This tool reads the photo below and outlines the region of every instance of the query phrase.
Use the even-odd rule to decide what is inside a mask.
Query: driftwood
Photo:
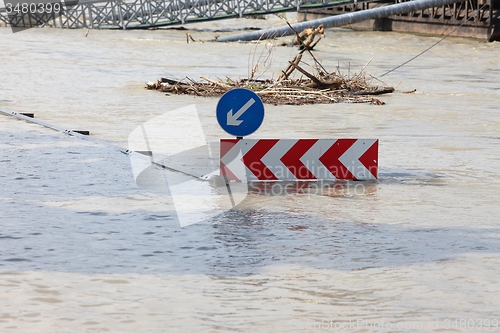
[[[374,89],[372,89],[354,92],[353,95],[379,95],[383,94],[395,92],[393,91],[396,90],[392,87],[387,87],[381,88],[377,87]]]
[[[296,38],[293,41],[293,45],[298,45],[300,49],[312,50],[324,35],[324,28],[322,24],[318,27],[308,28],[304,30],[300,33],[298,33],[294,30]],[[290,27],[292,26],[287,22]]]
[[[311,50],[319,41],[323,32],[323,26],[312,29],[307,29],[300,34],[296,32],[296,38],[300,46],[300,51],[289,63],[288,67],[283,71],[276,81],[272,80],[261,80],[253,79],[253,74],[247,79],[232,80],[228,77],[226,81],[216,80],[199,75],[204,82],[196,82],[188,78],[177,80],[169,78],[162,78],[153,83],[147,83],[145,88],[173,94],[183,94],[210,97],[219,97],[229,90],[236,88],[245,88],[253,90],[265,103],[277,105],[301,105],[323,103],[349,102],[358,103],[369,103],[377,105],[385,104],[382,100],[369,96],[391,93],[395,90],[391,87],[374,87],[369,85],[363,72],[369,63],[362,68],[360,73],[346,76],[340,72],[339,68],[329,73],[314,56]],[[301,64],[304,52],[308,53],[314,62],[317,73],[314,74],[304,68]],[[295,72],[301,73],[301,78],[295,79],[290,77]],[[190,35],[186,34],[187,41],[194,41]]]
[[[241,80],[228,84],[207,78],[203,78],[208,83],[198,82],[194,82],[187,78],[179,81],[166,78],[162,78],[154,83],[148,83],[145,88],[173,94],[182,94],[207,97],[219,97],[229,90],[236,88],[247,88],[252,90],[261,98],[264,103],[276,105],[291,105],[326,104],[341,102],[362,103],[369,103],[377,105],[381,105],[386,104],[381,100],[367,95],[375,95],[384,93],[393,92],[392,88],[370,91],[365,89],[354,91],[350,89],[354,88],[363,86],[359,83],[354,83],[347,79],[337,78],[338,82],[335,86],[339,85],[339,87],[333,89],[328,87],[321,89],[310,87],[315,83],[308,79],[290,79],[277,82],[269,81],[265,83],[258,83]]]
[[[302,53],[300,53],[295,56],[295,58],[288,62],[290,63],[286,70],[282,72],[282,74],[278,79],[278,81],[286,80],[293,72],[296,67],[295,66],[300,62],[302,57]]]

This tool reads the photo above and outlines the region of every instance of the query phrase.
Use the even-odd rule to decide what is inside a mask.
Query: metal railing
[[[318,8],[355,2],[350,0],[167,0],[135,0],[131,1],[115,0],[101,1],[92,0],[77,2],[65,7],[62,13],[42,16],[37,13],[28,13],[20,15],[7,15],[5,8],[0,8],[0,23],[16,27],[23,27],[48,26],[64,28],[80,28],[97,29],[106,28],[129,29],[146,28],[213,20],[219,19],[268,14],[289,11],[294,11],[304,8]],[[36,0],[26,0],[32,2]]]

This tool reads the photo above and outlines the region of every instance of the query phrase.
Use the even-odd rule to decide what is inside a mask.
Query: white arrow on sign
[[[231,109],[227,114],[227,125],[234,126],[239,126],[242,122],[242,120],[238,120],[238,118],[252,106],[255,102],[256,101],[252,98],[244,105],[233,115],[233,110]]]

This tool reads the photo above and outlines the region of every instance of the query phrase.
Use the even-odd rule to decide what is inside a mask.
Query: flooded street
[[[341,104],[298,106],[266,106],[265,122],[250,138],[379,138],[379,180],[372,182],[340,182],[313,191],[296,184],[286,194],[273,192],[273,184],[262,184],[254,188],[239,207],[203,222],[181,228],[176,220],[172,199],[166,192],[146,190],[136,186],[129,157],[109,146],[72,137],[0,114],[0,331],[7,332],[307,332],[311,331],[386,332],[500,331],[500,219],[500,127],[499,106],[500,44],[449,37],[417,59],[380,79],[389,86],[396,86],[396,93],[379,96],[387,105]],[[13,34],[9,28],[1,28],[0,109],[35,113],[36,118],[71,129],[89,130],[92,137],[127,148],[129,133],[145,122],[170,111],[195,104],[208,142],[229,137],[215,121],[216,98],[169,95],[144,89],[146,82],[161,78],[246,78],[264,46],[253,43],[215,43],[207,41],[224,32],[188,31],[194,37],[208,42],[186,44],[186,31],[168,30],[140,31],[91,30],[86,39],[84,30],[33,29]],[[365,72],[377,78],[437,42],[439,38],[384,32],[359,32],[337,29],[328,31],[314,53],[326,69],[357,73],[369,62]],[[274,45],[273,62],[261,78],[277,77],[297,52],[296,48]],[[274,17],[270,21],[248,20],[207,22],[187,28],[212,29],[283,24]]]

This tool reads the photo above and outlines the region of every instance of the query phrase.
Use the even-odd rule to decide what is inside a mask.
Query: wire
[[[380,76],[378,77],[380,78],[390,73],[407,64],[425,53],[431,49],[453,33],[454,32],[461,27],[473,17],[474,16],[468,16],[462,23],[450,32],[435,43],[426,49],[410,59],[394,68],[386,72]],[[479,13],[487,4],[486,2],[482,7],[477,10],[478,15]]]
[[[139,152],[126,149],[109,142],[84,135],[77,132],[54,125],[47,122],[25,116],[19,113],[12,111],[10,111],[0,108],[0,114],[11,116],[33,123],[58,131],[70,136],[104,145],[117,150],[127,155],[137,158],[145,159],[150,161],[150,163],[168,170],[177,172],[205,181],[209,181],[212,173],[203,175],[194,172],[180,166],[168,165],[162,161],[155,161],[152,156],[149,158],[145,155]]]

